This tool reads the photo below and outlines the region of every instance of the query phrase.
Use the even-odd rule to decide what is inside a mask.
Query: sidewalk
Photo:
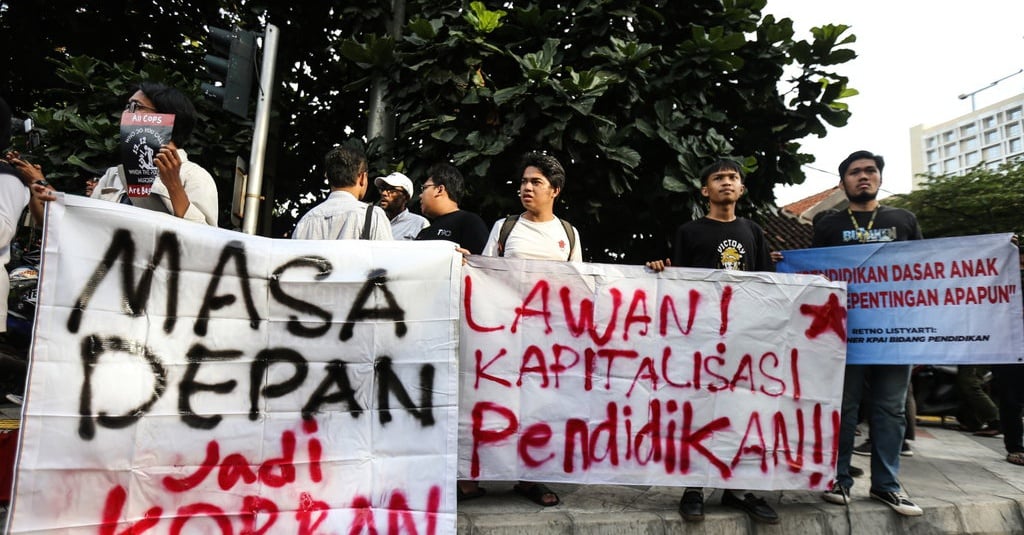
[[[685,523],[676,511],[682,489],[669,487],[550,485],[561,496],[562,504],[547,509],[537,506],[511,492],[512,482],[484,482],[488,495],[459,505],[458,533],[469,535],[525,534],[534,535],[572,534],[651,535],[674,533],[730,534],[741,533],[817,534],[950,533],[985,534],[1024,533],[1024,468],[1006,463],[1002,438],[985,438],[932,426],[919,426],[914,456],[901,458],[901,480],[909,497],[924,509],[924,516],[913,518],[900,516],[885,505],[868,497],[869,475],[857,478],[852,492],[854,500],[848,508],[823,502],[818,491],[758,492],[780,513],[781,523],[775,526],[752,523],[743,512],[719,506],[721,490],[707,496],[706,520],[702,523]],[[854,456],[853,465],[869,471],[869,457]]]

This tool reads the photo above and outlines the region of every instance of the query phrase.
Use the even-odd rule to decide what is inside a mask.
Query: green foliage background
[[[85,178],[114,162],[118,116],[134,83],[143,78],[161,79],[193,94],[203,118],[188,152],[217,177],[226,225],[235,155],[247,156],[252,127],[200,97],[207,26],[239,27],[260,32],[268,21],[281,28],[265,192],[268,201],[262,233],[285,236],[299,216],[327,190],[319,160],[335,144],[356,144],[368,151],[373,175],[399,169],[421,183],[426,167],[438,160],[453,161],[467,177],[470,193],[462,205],[490,220],[519,211],[513,167],[520,154],[533,149],[554,153],[567,168],[568,180],[556,212],[580,228],[586,260],[636,263],[665,254],[676,225],[703,214],[698,171],[717,156],[733,156],[749,168],[748,191],[740,211],[751,216],[774,209],[773,186],[804,181],[800,165],[814,160],[800,151],[799,139],[845,124],[850,114],[841,99],[854,93],[838,70],[856,55],[848,46],[855,40],[842,24],[814,28],[811,40],[795,40],[791,21],[769,15],[765,0],[638,1],[632,0],[464,2],[406,0],[399,29],[390,27],[392,2],[368,1],[357,6],[333,2],[206,1],[94,1],[74,2],[0,2],[0,48],[9,54],[9,70],[0,74],[0,91],[16,109],[29,113],[46,132],[45,145],[33,154],[65,191],[81,190]],[[384,84],[396,138],[365,141],[370,86]]]
[[[1012,232],[1020,236],[1024,233],[1024,161],[1001,165],[997,170],[979,166],[963,175],[929,175],[921,187],[908,194],[886,199],[885,204],[907,209],[915,213],[926,238],[934,238]]]

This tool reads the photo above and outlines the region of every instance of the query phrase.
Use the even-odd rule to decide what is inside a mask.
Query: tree
[[[103,88],[106,78],[136,73],[164,77],[198,91],[206,25],[261,31],[268,21],[281,29],[278,81],[266,173],[268,204],[274,208],[272,236],[285,236],[298,216],[327,191],[319,161],[331,146],[342,143],[362,146],[370,158],[372,176],[401,169],[419,182],[430,163],[450,159],[466,174],[472,191],[463,204],[491,221],[519,210],[513,174],[516,159],[526,150],[549,150],[565,164],[569,178],[557,212],[581,229],[587,260],[637,263],[663,254],[676,225],[702,214],[698,172],[714,156],[732,156],[750,168],[743,212],[747,216],[774,209],[772,189],[776,183],[801,183],[801,165],[814,159],[800,152],[799,138],[825,134],[825,124],[843,126],[850,114],[840,99],[853,93],[836,69],[854,57],[846,25],[816,27],[810,41],[794,40],[791,21],[764,14],[766,0],[698,0],[687,2],[626,0],[465,2],[458,0],[407,0],[401,38],[389,32],[392,1],[364,2],[357,7],[319,2],[272,3],[264,0],[202,2],[174,0],[159,2],[87,2],[71,16],[64,3],[0,3],[0,27],[9,32],[4,45],[29,37],[20,66],[33,71],[0,79],[0,91],[26,84],[23,101],[85,121],[77,131],[47,139],[50,163],[75,174],[75,149],[115,123],[109,103],[94,96],[126,87]],[[249,135],[249,125],[205,104],[206,119],[197,134],[206,152],[196,158],[216,174],[225,206],[239,139]],[[366,140],[369,86],[383,79],[398,138]],[[100,61],[94,74],[69,80],[52,66],[55,59],[66,70],[81,54]],[[97,147],[94,154],[78,155],[90,168],[106,166],[98,160],[107,147]],[[43,20],[53,23],[37,27],[11,22],[16,11],[18,20]]]
[[[516,157],[531,149],[553,152],[566,166],[569,179],[558,210],[580,228],[587,257],[593,261],[637,263],[663,254],[675,226],[702,213],[698,170],[716,156],[733,156],[749,166],[747,215],[773,206],[773,185],[803,181],[800,165],[812,159],[800,153],[796,140],[811,134],[825,135],[825,124],[844,125],[849,113],[839,99],[850,94],[845,79],[830,69],[855,57],[844,25],[814,29],[814,42],[794,41],[791,21],[762,15],[764,0],[672,2],[597,0],[569,6],[559,2],[494,2],[492,9],[477,1],[461,10],[462,2],[408,2],[408,29],[399,43],[375,36],[353,36],[340,40],[340,53],[367,76],[388,76],[399,135],[388,163],[418,177],[433,160],[450,159],[467,175],[473,191],[464,204],[491,219],[519,211],[513,174]],[[795,72],[784,95],[777,87],[791,63]]]
[[[962,175],[928,175],[921,188],[904,195],[890,197],[885,204],[907,209],[915,213],[925,237],[933,238],[1012,232],[1024,235],[1024,213],[1020,208],[1024,203],[1024,159],[1013,163],[1007,163],[994,170],[983,165],[976,167]]]

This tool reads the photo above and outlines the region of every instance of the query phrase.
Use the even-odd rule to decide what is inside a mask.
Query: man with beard
[[[381,197],[378,204],[386,213],[390,221],[393,238],[397,240],[414,240],[423,229],[430,225],[427,219],[408,210],[407,205],[414,191],[412,181],[405,175],[399,172],[395,172],[383,177],[375,178],[375,185],[378,189]]]
[[[905,429],[905,404],[911,370],[911,365],[848,365],[845,370],[836,483],[822,496],[826,502],[843,505],[850,503],[849,490],[853,484],[850,467],[859,408],[865,387],[871,400],[869,419],[871,439],[871,497],[884,503],[900,514],[908,516],[922,516],[923,510],[903,495],[898,479],[900,455]],[[812,247],[821,247],[923,239],[915,215],[906,210],[879,205],[876,198],[881,184],[885,159],[868,151],[858,151],[849,155],[839,166],[840,183],[849,201],[849,209],[824,216],[814,224]]]

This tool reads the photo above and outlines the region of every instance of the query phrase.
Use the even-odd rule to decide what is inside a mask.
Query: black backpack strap
[[[567,235],[569,242],[569,255],[567,260],[571,260],[572,256],[574,250],[576,245],[575,240],[575,234],[573,231],[572,225],[564,219],[559,218],[564,230]]]
[[[513,228],[518,221],[520,216],[518,215],[507,216],[500,229],[497,244],[497,251],[499,258],[504,256],[506,242]]]
[[[372,220],[373,211],[374,205],[369,203],[366,208],[364,223],[360,237],[360,239],[366,240],[370,239],[370,235]]]

